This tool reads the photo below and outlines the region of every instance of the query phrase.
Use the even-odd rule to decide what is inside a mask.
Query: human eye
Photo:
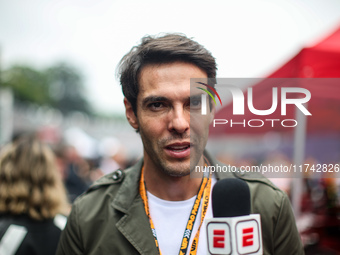
[[[190,98],[190,109],[200,109],[201,107],[201,98],[199,97],[192,97],[194,98]]]
[[[148,106],[148,108],[154,111],[156,111],[160,110],[164,107],[164,103],[160,102],[152,102],[154,103],[150,103]]]

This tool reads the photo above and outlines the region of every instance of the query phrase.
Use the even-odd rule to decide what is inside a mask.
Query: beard
[[[145,133],[140,129],[140,133],[143,143],[145,152],[146,152],[155,166],[161,171],[167,175],[173,177],[181,177],[189,175],[194,170],[200,159],[203,154],[203,151],[205,146],[200,139],[196,136],[194,137],[184,133],[184,134],[175,133],[170,136],[156,141],[155,139],[144,134]],[[190,139],[190,157],[181,159],[168,159],[165,153],[164,150],[167,144],[171,144],[171,142],[177,142],[181,140],[187,140]]]

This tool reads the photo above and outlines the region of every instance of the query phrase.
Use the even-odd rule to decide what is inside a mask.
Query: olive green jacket
[[[101,178],[84,194],[77,199],[74,204],[66,226],[61,236],[56,255],[76,255],[80,254],[93,255],[107,255],[111,254],[124,255],[132,255],[136,254],[151,255],[158,254],[150,227],[139,192],[139,185],[140,171],[143,163],[142,160],[135,165],[123,172],[119,170]],[[246,181],[249,186],[251,194],[251,213],[261,214],[263,249],[264,254],[289,255],[294,254],[304,254],[302,244],[296,226],[290,203],[286,195],[269,181],[263,177],[259,178],[253,174],[231,173],[216,173],[217,178],[240,178]],[[211,165],[223,165],[207,155]]]

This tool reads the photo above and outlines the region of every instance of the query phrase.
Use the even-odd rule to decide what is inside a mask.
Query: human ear
[[[138,130],[139,127],[138,123],[137,118],[134,112],[131,103],[126,99],[128,98],[124,98],[125,111],[126,117],[129,123],[134,129]]]

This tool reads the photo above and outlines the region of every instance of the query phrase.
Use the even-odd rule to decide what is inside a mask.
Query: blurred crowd
[[[117,138],[112,136],[103,138],[98,141],[91,137],[82,130],[77,128],[70,128],[64,132],[61,137],[52,141],[48,139],[45,133],[40,131],[36,132],[36,137],[40,140],[48,144],[54,152],[56,157],[56,162],[66,188],[69,200],[71,203],[91,185],[91,184],[102,176],[107,174],[117,169],[124,169],[133,164],[135,159],[129,159],[125,148],[121,141]]]
[[[338,166],[340,162],[333,162],[327,165],[330,171],[324,171],[318,172],[310,166],[321,164],[314,158],[307,158],[302,168],[302,172],[300,176],[295,175],[295,173],[272,173],[265,176],[269,179],[282,190],[286,192],[292,201],[294,186],[294,180],[300,179],[299,185],[301,185],[300,210],[299,214],[296,218],[297,225],[304,245],[306,255],[311,254],[333,255],[340,254],[340,184],[339,173],[334,172],[334,164]],[[283,153],[275,152],[260,160],[252,157],[243,158],[238,160],[225,155],[220,155],[219,160],[226,164],[234,165],[239,167],[244,166],[269,166],[286,166],[289,168],[293,164],[292,160]],[[308,164],[309,169],[306,169]]]
[[[121,142],[116,137],[106,137],[96,143],[82,130],[75,128],[67,130],[61,137],[54,132],[43,131],[18,133],[13,136],[12,140],[0,146],[0,254],[14,255],[43,254],[54,254],[58,243],[60,234],[64,227],[73,202],[80,195],[88,189],[91,184],[102,176],[119,168],[123,169],[132,164],[126,156],[126,152]]]
[[[119,168],[124,169],[133,164],[138,159],[130,159],[121,141],[116,137],[105,137],[96,143],[81,129],[74,128],[67,130],[61,137],[54,137],[43,132],[21,133],[16,134],[10,142],[0,147],[0,223],[4,221],[8,222],[0,228],[0,255],[6,233],[12,225],[24,225],[29,234],[29,229],[33,223],[35,229],[41,228],[42,233],[46,233],[46,227],[51,229],[58,227],[50,238],[55,240],[50,246],[55,248],[60,233],[66,222],[66,217],[74,200],[81,194],[86,191],[91,184],[102,176]],[[315,173],[303,170],[302,179],[301,212],[297,218],[297,223],[305,248],[306,254],[340,254],[340,245],[338,241],[340,237],[340,179],[332,173]],[[219,160],[224,163],[237,166],[270,165],[288,165],[293,164],[288,157],[281,153],[274,153],[261,160],[253,158],[244,158],[239,160],[225,156],[220,156]],[[268,175],[270,180],[291,197],[292,193],[294,176],[286,174],[281,176]],[[318,163],[316,159],[310,158],[305,161],[310,165]],[[46,209],[41,204],[59,204],[57,206]],[[21,229],[13,229],[17,236],[21,233],[26,233]],[[27,183],[20,189],[20,182]],[[18,215],[25,215],[24,219],[18,217]],[[41,226],[42,222],[46,222],[46,226]],[[64,219],[57,215],[64,215]],[[25,254],[18,250],[18,254]],[[57,200],[48,201],[52,198]]]

